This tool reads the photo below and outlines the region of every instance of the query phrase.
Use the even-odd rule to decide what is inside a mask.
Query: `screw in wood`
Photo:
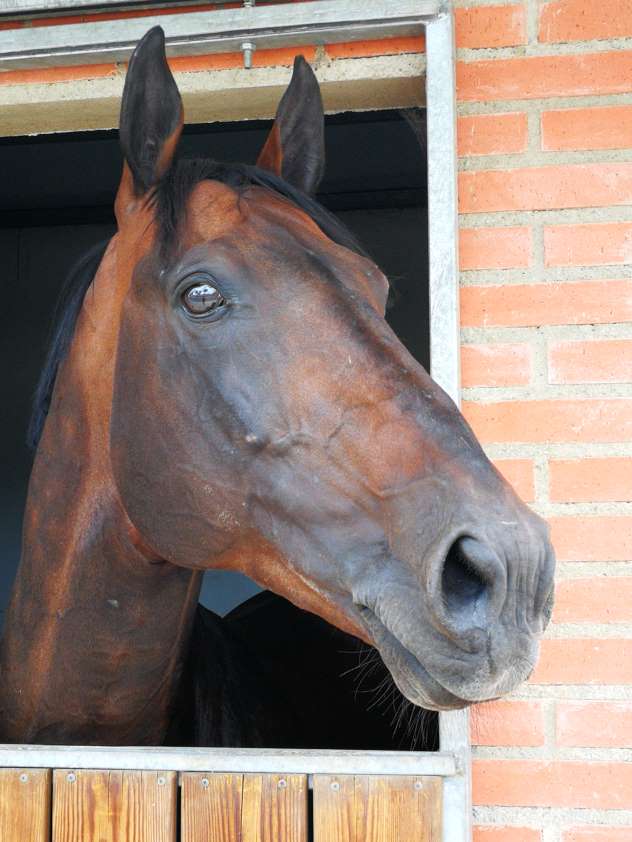
[[[280,788],[282,789],[287,787],[287,781],[284,779],[280,779],[278,782],[278,788]]]
[[[159,777],[158,776],[157,783],[160,786],[164,786],[166,782],[166,780],[163,776]]]
[[[28,781],[28,776],[26,773],[22,773],[21,775],[20,773],[19,779],[21,783],[27,783]]]
[[[423,785],[421,781],[416,781],[414,785],[415,790],[421,790],[423,787]]]
[[[331,783],[331,789],[336,792],[339,791],[340,787],[340,786],[339,782],[335,781]]]
[[[202,777],[201,782],[202,787],[207,788],[209,787],[209,779],[207,778],[203,778]]]
[[[76,780],[76,775],[73,773],[69,773],[67,776],[67,781],[71,783],[74,783]]]

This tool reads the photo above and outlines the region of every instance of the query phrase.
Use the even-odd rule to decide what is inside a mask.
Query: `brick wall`
[[[462,354],[464,410],[487,450],[522,496],[550,521],[559,562],[556,608],[534,676],[509,699],[480,706],[473,713],[475,842],[632,842],[632,0],[529,0],[502,5],[456,0],[457,15],[462,297]]]

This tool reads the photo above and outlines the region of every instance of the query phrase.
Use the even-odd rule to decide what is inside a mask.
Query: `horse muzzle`
[[[554,560],[550,545],[546,544],[509,562],[484,542],[469,536],[461,536],[449,542],[448,547],[425,563],[423,577],[402,574],[401,563],[394,560],[400,575],[386,577],[355,603],[360,618],[401,692],[411,701],[426,708],[441,710],[457,708],[499,697],[509,692],[530,675],[537,661],[539,639],[549,620],[552,606]]]

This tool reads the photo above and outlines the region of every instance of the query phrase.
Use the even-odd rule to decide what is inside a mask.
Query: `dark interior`
[[[0,331],[3,407],[1,418],[2,473],[0,481],[0,626],[19,558],[21,523],[32,456],[24,443],[31,399],[43,361],[59,290],[70,268],[88,247],[109,237],[115,231],[112,207],[122,165],[116,131],[0,139],[3,180],[0,198],[0,244],[3,296]],[[341,216],[392,282],[388,320],[408,349],[426,366],[429,358],[427,265],[428,259],[426,163],[424,113],[388,112],[337,115],[327,119],[327,173],[319,195],[320,202]],[[181,149],[185,156],[213,157],[218,160],[254,162],[270,127],[267,121],[188,126],[185,130]],[[206,574],[202,602],[222,615],[258,590],[253,582],[238,574],[218,571]]]

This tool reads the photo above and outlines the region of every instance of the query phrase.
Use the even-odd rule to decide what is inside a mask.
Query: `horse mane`
[[[109,242],[106,240],[90,248],[77,262],[70,271],[62,287],[54,312],[49,344],[44,364],[33,396],[32,409],[27,431],[27,444],[32,451],[37,447],[46,417],[48,413],[57,372],[70,346],[75,326],[86,292],[93,280]]]
[[[331,240],[363,256],[368,256],[358,241],[345,225],[313,198],[290,184],[280,177],[258,167],[244,164],[222,164],[209,159],[182,159],[177,161],[155,190],[152,196],[162,249],[168,250],[176,243],[179,226],[185,214],[188,197],[195,185],[206,179],[219,181],[241,192],[253,185],[264,187],[282,196],[308,215]],[[27,435],[27,444],[33,451],[37,447],[49,409],[57,373],[70,347],[77,319],[86,293],[98,269],[108,244],[108,240],[93,247],[81,257],[70,272],[63,286],[54,314],[50,341],[45,361],[34,395]]]

